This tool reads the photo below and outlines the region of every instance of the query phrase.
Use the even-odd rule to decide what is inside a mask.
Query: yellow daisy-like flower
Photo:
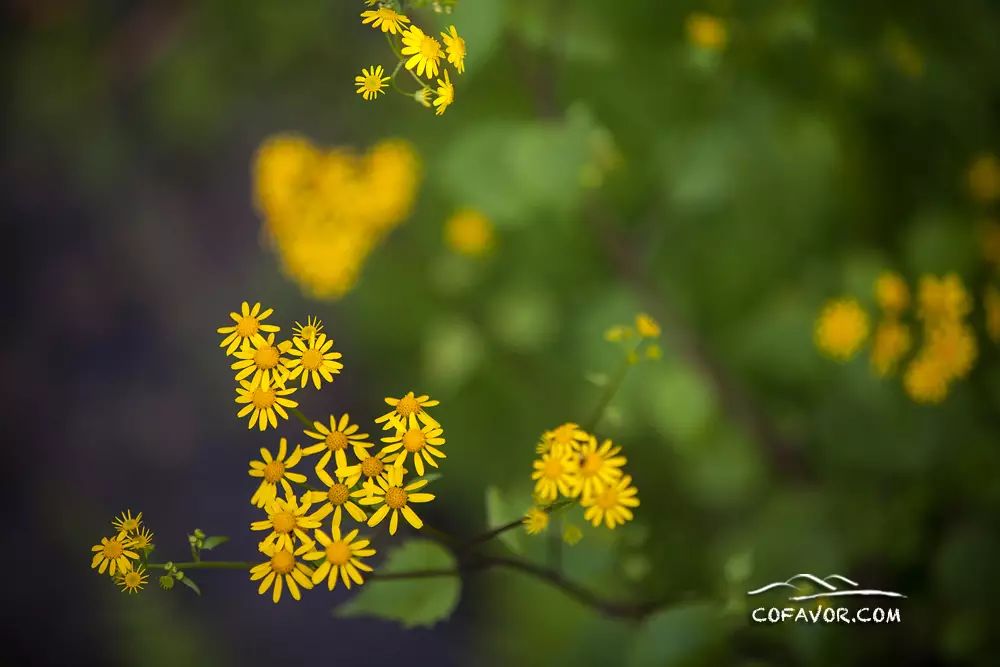
[[[385,423],[384,429],[394,428],[398,431],[404,431],[415,426],[418,420],[425,425],[438,426],[437,422],[427,413],[426,408],[433,407],[439,405],[439,401],[430,399],[428,395],[415,396],[411,391],[399,399],[387,397],[384,400],[393,410],[375,419],[375,423]]]
[[[446,244],[456,253],[471,257],[480,257],[487,254],[492,248],[494,244],[494,227],[491,221],[481,212],[471,209],[463,209],[458,211],[445,222],[444,236]]]
[[[1000,161],[995,154],[981,154],[970,164],[967,174],[968,187],[974,199],[983,203],[989,203],[1000,200]]]
[[[631,477],[626,475],[613,484],[606,487],[600,492],[589,498],[582,499],[581,504],[585,509],[584,518],[592,523],[596,527],[603,522],[610,529],[631,520],[633,516],[631,509],[639,506],[636,487],[631,486]]]
[[[288,495],[283,499],[278,497],[267,506],[268,516],[266,520],[255,521],[251,523],[251,530],[258,531],[267,530],[271,531],[264,540],[264,544],[273,544],[280,548],[293,550],[293,538],[297,538],[303,543],[311,541],[306,530],[318,528],[323,520],[331,511],[329,504],[310,514],[311,502],[305,495],[301,505],[294,495]]]
[[[466,44],[464,39],[458,35],[455,25],[450,25],[447,33],[444,32],[440,33],[446,48],[447,57],[447,61],[453,65],[458,73],[464,73],[464,59],[466,55]]]
[[[879,323],[874,334],[870,358],[873,369],[878,376],[885,377],[892,373],[900,359],[909,351],[911,344],[911,338],[908,326],[894,319],[890,318]]]
[[[396,466],[404,465],[409,454],[413,455],[414,467],[417,475],[423,477],[425,470],[424,462],[433,467],[438,468],[435,458],[443,459],[447,456],[438,448],[446,442],[443,436],[443,429],[438,426],[422,425],[424,426],[413,426],[404,432],[398,433],[394,436],[382,438],[382,442],[387,444],[382,451],[386,453],[398,452],[390,459],[386,459]]]
[[[584,498],[589,498],[600,492],[607,486],[611,485],[622,476],[622,468],[627,462],[625,457],[619,455],[621,447],[613,445],[612,440],[606,440],[599,446],[596,437],[591,436],[588,442],[582,446],[579,456],[580,460],[577,482],[577,487],[572,495],[582,494]]]
[[[390,8],[384,6],[374,10],[368,10],[361,13],[362,20],[362,24],[371,24],[372,29],[381,29],[382,32],[391,34],[404,33],[404,24],[410,23],[410,19],[406,16],[397,12]]]
[[[635,318],[636,330],[642,338],[658,338],[661,334],[661,328],[658,322],[652,317],[645,313],[638,313]]]
[[[444,79],[437,79],[438,87],[436,90],[437,96],[432,103],[436,108],[435,115],[443,115],[447,107],[453,103],[454,99],[454,87],[450,80],[449,73],[447,69],[444,70]]]
[[[149,530],[145,528],[140,528],[131,538],[128,544],[130,548],[142,551],[153,548],[153,533]]]
[[[972,307],[971,300],[961,280],[956,274],[952,273],[940,278],[933,275],[925,275],[921,277],[918,294],[918,316],[924,321],[925,325],[932,327],[942,323],[957,321],[969,313]]]
[[[306,475],[290,471],[301,461],[303,453],[302,448],[297,445],[289,457],[288,452],[287,439],[283,437],[279,441],[279,446],[277,456],[272,458],[270,451],[265,448],[260,449],[262,460],[250,460],[248,474],[252,477],[263,479],[251,498],[251,504],[262,509],[277,498],[277,487],[279,483],[286,495],[294,495],[290,483],[306,483]]]
[[[994,343],[1000,342],[1000,290],[991,285],[987,288],[983,299],[985,315],[985,327],[988,335]]]
[[[112,521],[113,526],[117,529],[120,535],[125,535],[135,533],[139,530],[142,525],[142,511],[133,517],[131,510],[122,511],[122,513]]]
[[[853,357],[867,338],[869,329],[868,316],[855,299],[851,298],[832,300],[824,307],[815,324],[815,343],[819,350],[835,360],[845,361]]]
[[[544,453],[552,449],[568,450],[578,452],[583,444],[589,441],[590,435],[575,423],[568,422],[543,433],[542,440],[537,449],[539,454]]]
[[[326,467],[332,457],[335,457],[335,470],[347,466],[346,450],[351,446],[357,457],[361,458],[367,455],[367,449],[373,445],[368,441],[369,433],[359,433],[359,425],[350,423],[349,415],[345,413],[339,419],[334,415],[330,415],[329,427],[318,421],[313,422],[314,431],[304,430],[305,435],[318,441],[320,441],[304,449],[304,454],[311,455],[326,450],[315,466],[317,473]]]
[[[527,512],[522,519],[522,523],[526,532],[530,535],[538,534],[546,530],[549,524],[549,517],[548,512],[537,507],[532,507]]]
[[[686,18],[685,26],[689,42],[696,46],[709,51],[720,51],[725,48],[728,38],[728,32],[726,26],[718,17],[705,13],[693,13]]]
[[[359,501],[362,505],[381,505],[368,520],[368,526],[373,527],[377,525],[391,512],[389,527],[389,535],[395,535],[398,524],[398,517],[400,513],[412,527],[419,530],[424,524],[410,506],[411,503],[423,503],[432,501],[435,497],[433,494],[416,492],[428,483],[424,478],[403,486],[403,468],[391,466],[385,478],[377,478],[377,484],[370,486],[372,495]]]
[[[358,523],[364,523],[368,517],[367,513],[350,498],[360,494],[356,492],[352,494],[353,484],[339,477],[335,479],[322,469],[317,469],[317,475],[328,489],[324,491],[310,491],[305,495],[311,503],[325,503],[333,513],[332,524],[336,527],[341,525],[343,509]]]
[[[575,524],[567,524],[564,528],[562,536],[562,541],[570,546],[574,546],[580,542],[583,537],[583,533],[579,526]]]
[[[283,386],[288,375],[289,360],[281,355],[289,351],[291,344],[288,340],[274,345],[275,334],[271,333],[266,339],[261,338],[243,346],[234,356],[239,359],[231,365],[231,369],[237,371],[235,378],[238,381],[247,379],[252,383],[256,383],[262,380],[273,386]]]
[[[368,489],[369,485],[376,483],[378,478],[384,477],[388,466],[394,457],[392,453],[384,450],[371,455],[365,450],[357,450],[355,455],[359,462],[357,464],[336,468],[336,475],[344,480],[347,485],[352,488],[360,480],[362,476],[366,478],[363,488]],[[363,495],[368,495],[367,489]]]
[[[342,357],[341,353],[332,350],[333,340],[320,333],[308,342],[298,338],[294,338],[294,348],[289,350],[289,354],[294,357],[287,362],[288,373],[287,378],[293,380],[301,375],[300,387],[305,387],[310,376],[316,389],[321,389],[321,380],[329,383],[333,381],[333,375],[340,373],[344,365],[336,360]]]
[[[883,271],[876,280],[875,289],[876,299],[881,309],[890,314],[900,314],[908,308],[910,298],[909,289],[905,281],[897,272]]]
[[[578,479],[579,457],[576,452],[568,448],[554,447],[542,455],[541,459],[534,461],[532,479],[536,481],[534,489],[535,496],[544,501],[552,502],[560,495],[572,498],[578,490],[579,483]]]
[[[94,554],[91,567],[96,568],[102,574],[107,570],[112,577],[117,573],[131,570],[131,560],[137,560],[139,555],[130,549],[129,540],[125,535],[119,534],[110,538],[102,538],[101,543],[92,547]]]
[[[410,56],[404,66],[409,70],[415,70],[417,75],[433,78],[439,73],[439,61],[444,55],[439,42],[431,36],[427,35],[417,26],[412,26],[402,33],[403,48],[400,53],[404,56]]]
[[[219,327],[216,332],[225,336],[220,343],[220,347],[225,347],[227,356],[232,355],[240,346],[253,342],[262,341],[261,332],[267,333],[279,331],[279,327],[275,325],[264,324],[263,321],[273,313],[273,309],[268,308],[261,313],[261,303],[255,303],[252,309],[245,300],[241,306],[241,313],[231,312],[230,316],[236,325]]]
[[[361,74],[355,77],[355,81],[357,88],[356,92],[362,96],[364,100],[369,101],[377,98],[380,93],[384,93],[391,78],[384,75],[384,68],[380,65],[369,68],[362,68]]]
[[[920,355],[910,363],[903,377],[903,386],[907,393],[916,403],[934,404],[942,402],[947,396],[949,386],[948,375],[942,363],[932,357],[925,355]]]
[[[145,570],[141,565],[133,569],[129,569],[119,573],[116,579],[116,583],[121,587],[122,591],[131,594],[136,593],[141,590],[148,581],[148,576]]]
[[[313,545],[310,539],[293,551],[290,546],[282,547],[265,543],[261,544],[260,549],[263,554],[269,557],[269,560],[255,566],[250,571],[250,581],[262,580],[257,592],[262,595],[272,588],[272,601],[277,604],[282,596],[283,587],[287,587],[294,600],[301,600],[301,593],[299,587],[310,589],[314,586],[311,579],[313,573],[312,569],[297,559],[312,550]]]
[[[322,321],[315,317],[309,316],[305,325],[303,325],[296,321],[293,330],[294,336],[299,339],[307,342],[312,340],[318,334],[322,331],[323,327]]]
[[[975,336],[969,327],[956,322],[941,325],[930,332],[929,338],[926,342],[923,354],[932,359],[939,365],[948,381],[966,376],[972,369],[978,352]]]
[[[370,546],[370,541],[366,539],[357,539],[359,531],[355,529],[343,536],[339,526],[335,522],[332,529],[332,537],[320,530],[315,531],[316,542],[324,549],[313,551],[304,555],[305,559],[313,561],[320,559],[324,560],[316,569],[312,576],[312,582],[318,586],[326,577],[328,589],[332,591],[336,586],[339,577],[349,590],[353,582],[358,585],[365,583],[360,572],[372,572],[373,568],[360,560],[375,555],[377,551]]]
[[[269,423],[272,428],[277,428],[277,417],[287,420],[289,415],[284,408],[297,408],[298,403],[286,397],[298,390],[294,387],[273,387],[266,382],[255,384],[242,380],[236,390],[237,396],[235,400],[236,404],[246,404],[237,412],[237,417],[242,418],[250,414],[248,428],[252,429],[257,424],[260,431],[265,431]]]

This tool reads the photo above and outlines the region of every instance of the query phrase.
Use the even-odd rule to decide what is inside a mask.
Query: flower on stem
[[[940,324],[959,320],[969,313],[972,307],[971,300],[961,280],[956,274],[952,273],[939,278],[933,275],[925,275],[921,277],[918,293],[918,316],[927,327],[934,327]]]
[[[431,108],[431,98],[432,92],[429,87],[423,87],[412,94],[415,101],[425,107]]]
[[[404,469],[397,466],[391,466],[385,478],[377,478],[377,484],[369,485],[372,495],[359,501],[363,505],[381,505],[368,520],[368,526],[373,527],[377,525],[391,512],[389,527],[389,535],[395,535],[398,524],[398,516],[400,512],[412,527],[419,530],[424,524],[410,506],[411,503],[423,503],[432,501],[435,496],[429,493],[417,493],[429,482],[423,478],[404,486],[403,482]]]
[[[140,528],[132,537],[128,546],[140,551],[153,550],[153,533],[149,530],[145,528]]]
[[[465,208],[458,211],[451,216],[445,223],[444,235],[445,241],[451,250],[458,254],[470,257],[480,257],[486,255],[492,248],[494,244],[494,225],[487,216],[477,210]]]
[[[380,29],[384,33],[395,34],[404,32],[404,24],[410,23],[410,19],[406,16],[388,7],[383,6],[375,10],[367,10],[361,13],[362,23],[366,25],[370,24],[373,29]]]
[[[304,555],[305,559],[313,561],[323,559],[322,563],[317,566],[312,576],[312,582],[318,586],[326,577],[329,590],[334,590],[339,577],[349,590],[353,583],[361,586],[364,582],[361,572],[372,572],[373,568],[360,559],[376,555],[376,550],[370,547],[370,540],[357,538],[359,531],[355,529],[343,536],[336,521],[332,527],[332,537],[320,530],[316,530],[314,535],[322,550],[315,550]]]
[[[446,48],[447,57],[447,61],[455,66],[456,71],[460,74],[464,73],[464,59],[466,55],[466,44],[464,39],[458,35],[456,26],[450,25],[447,32],[440,33]]]
[[[310,341],[323,330],[323,322],[314,316],[308,316],[305,326],[296,321],[293,329],[294,337],[306,342]]]
[[[380,65],[369,68],[362,68],[361,74],[355,77],[355,81],[357,88],[356,92],[362,96],[364,100],[369,101],[377,98],[380,93],[384,93],[391,78],[384,75],[384,68]]]
[[[536,480],[534,492],[539,499],[551,502],[561,495],[572,498],[579,490],[578,483],[579,456],[572,449],[560,447],[553,447],[533,463],[532,479]]]
[[[438,87],[436,90],[437,96],[434,100],[433,104],[436,108],[435,115],[443,115],[447,107],[453,103],[454,99],[454,87],[450,80],[448,69],[444,69],[444,79],[437,79]]]
[[[287,362],[288,375],[286,379],[293,380],[301,375],[300,387],[305,387],[310,376],[316,389],[321,389],[321,380],[330,383],[334,380],[333,375],[340,373],[344,365],[336,360],[343,358],[340,352],[332,351],[333,341],[321,333],[307,341],[297,338],[293,339],[294,348],[289,350],[289,354],[294,357]]]
[[[541,442],[537,448],[539,454],[547,452],[552,449],[565,449],[578,452],[583,444],[589,440],[590,435],[575,423],[568,422],[543,433]]]
[[[909,351],[911,344],[910,332],[907,326],[893,318],[889,317],[878,324],[873,337],[871,352],[871,363],[874,370],[877,375],[884,377],[892,373],[900,359]]]
[[[275,334],[271,332],[266,339],[262,338],[244,344],[242,348],[233,355],[238,359],[231,365],[231,369],[237,371],[235,378],[237,381],[248,379],[252,383],[257,383],[262,380],[274,386],[283,386],[288,373],[288,359],[282,356],[291,346],[290,341],[283,341],[274,345]]]
[[[240,386],[236,388],[237,396],[235,400],[236,404],[245,404],[236,415],[240,418],[250,415],[248,426],[251,430],[256,424],[261,432],[266,430],[269,424],[273,428],[277,428],[277,417],[287,420],[289,415],[284,408],[297,408],[298,403],[286,397],[298,390],[294,387],[273,387],[267,382],[253,383],[246,381],[240,381]]]
[[[130,550],[129,538],[120,533],[114,537],[101,539],[101,543],[91,547],[94,554],[91,567],[97,569],[101,575],[107,570],[112,577],[117,573],[129,571],[132,565],[130,561],[139,559],[139,554]]]
[[[397,466],[405,464],[409,454],[413,455],[414,466],[417,476],[423,476],[425,471],[425,462],[432,467],[438,468],[435,458],[443,459],[447,456],[438,448],[446,442],[443,436],[443,429],[438,426],[423,425],[411,427],[407,430],[392,437],[382,438],[382,443],[388,443],[381,452],[388,453],[397,452],[392,458],[385,460]]]
[[[291,545],[284,547],[266,543],[261,544],[260,549],[263,554],[269,557],[269,560],[255,566],[250,571],[250,581],[262,580],[257,592],[262,595],[272,588],[272,601],[277,604],[282,596],[283,587],[287,587],[294,600],[301,600],[301,593],[298,586],[310,590],[313,586],[311,579],[313,572],[311,568],[298,561],[297,557],[302,556],[313,548],[311,539],[292,551]]]
[[[113,526],[118,530],[120,536],[136,533],[142,525],[142,511],[133,517],[131,510],[122,511],[122,513],[112,521]]]
[[[281,485],[285,495],[292,495],[293,491],[289,482],[300,483],[306,482],[306,475],[290,471],[300,462],[303,452],[300,446],[296,446],[293,452],[288,456],[287,438],[282,437],[279,441],[278,455],[274,458],[266,448],[259,449],[263,460],[251,460],[249,464],[250,468],[247,473],[252,477],[263,478],[251,499],[251,504],[259,508],[264,508],[277,497],[277,484]]]
[[[278,497],[267,506],[267,519],[252,522],[250,528],[255,531],[271,530],[264,540],[263,544],[274,544],[280,548],[291,550],[293,546],[293,538],[298,538],[303,543],[311,541],[306,530],[314,529],[320,526],[322,521],[331,511],[329,504],[310,514],[311,501],[305,496],[301,505],[293,494],[289,494],[283,499]]]
[[[909,289],[904,279],[897,273],[890,271],[883,271],[878,277],[875,284],[875,295],[880,308],[888,314],[899,315],[907,309],[910,298]]]
[[[622,468],[627,462],[625,457],[619,455],[622,447],[614,446],[611,440],[605,440],[600,446],[594,436],[590,436],[589,441],[581,447],[579,469],[576,481],[577,487],[574,491],[573,496],[582,494],[583,498],[590,498],[599,493],[607,486],[614,484],[622,475]]]
[[[336,527],[341,525],[342,519],[342,508],[346,510],[353,520],[359,523],[365,522],[368,517],[365,511],[350,498],[360,494],[351,492],[357,480],[355,479],[353,483],[349,480],[345,481],[339,476],[336,480],[328,474],[324,469],[320,468],[316,472],[323,484],[327,487],[327,491],[310,491],[305,494],[307,499],[313,503],[324,503],[333,513],[332,524]]]
[[[947,373],[939,360],[924,354],[922,354],[910,362],[903,377],[903,386],[909,396],[917,403],[934,404],[942,402],[947,396],[949,385]]]
[[[405,63],[406,69],[415,71],[418,76],[425,76],[430,79],[435,77],[439,71],[439,62],[443,55],[440,43],[432,37],[426,34],[418,26],[410,26],[402,35],[403,47],[400,52],[404,56],[410,56]]]
[[[640,313],[635,316],[636,329],[639,335],[644,338],[658,338],[661,334],[661,328],[658,322],[651,316],[645,313]]]
[[[219,346],[226,348],[226,355],[230,357],[240,346],[250,342],[263,341],[260,332],[268,333],[280,331],[278,326],[262,323],[274,312],[271,308],[261,311],[261,304],[256,302],[251,309],[247,301],[243,301],[240,312],[231,312],[230,317],[236,324],[217,328],[217,333],[225,335]]]
[[[335,458],[335,470],[347,465],[346,449],[351,446],[357,458],[362,458],[367,455],[367,449],[373,445],[368,441],[369,433],[359,433],[359,425],[350,423],[349,414],[345,413],[339,419],[334,415],[330,415],[329,422],[329,428],[321,422],[317,421],[313,422],[313,430],[304,430],[305,435],[318,441],[303,450],[304,455],[312,455],[321,451],[326,450],[315,466],[318,474],[320,469],[325,469],[331,458]]]
[[[530,535],[536,535],[546,530],[549,524],[549,515],[547,511],[538,507],[532,507],[527,511],[522,520],[525,531]]]
[[[632,477],[625,475],[614,483],[606,486],[603,490],[589,498],[583,498],[581,504],[585,509],[584,518],[592,523],[595,527],[600,525],[603,521],[607,528],[611,529],[632,519],[634,515],[630,508],[638,507],[637,489],[631,485]]]
[[[136,593],[141,590],[148,581],[148,576],[145,570],[142,566],[138,566],[134,569],[130,569],[120,572],[116,579],[116,583],[121,587],[122,591],[131,594]]]
[[[336,468],[336,475],[344,480],[347,485],[352,488],[359,481],[362,476],[366,478],[363,487],[364,491],[363,495],[369,495],[369,484],[374,484],[378,479],[385,476],[390,459],[394,458],[391,452],[383,450],[375,454],[370,454],[364,450],[356,450],[355,455],[359,462],[357,464]]]
[[[425,425],[438,426],[437,422],[427,413],[426,408],[439,405],[439,401],[430,399],[428,395],[415,396],[412,390],[399,399],[387,397],[383,400],[394,409],[375,419],[376,424],[385,423],[384,429],[396,428],[399,432],[415,426],[418,420]]]
[[[869,327],[867,314],[855,299],[851,297],[829,301],[820,314],[815,325],[815,342],[818,349],[835,360],[846,361],[853,357],[868,336]]]

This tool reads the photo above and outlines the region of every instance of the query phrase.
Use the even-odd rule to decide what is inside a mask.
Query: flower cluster
[[[442,115],[454,100],[455,92],[448,65],[449,63],[460,76],[465,70],[466,43],[453,24],[440,34],[440,40],[413,23],[396,0],[384,0],[380,2],[366,2],[372,8],[361,12],[362,23],[383,33],[397,61],[390,73],[379,64],[364,68],[355,78],[356,92],[366,101],[374,100],[390,87],[426,107],[435,109],[436,115]],[[402,70],[406,71],[419,87],[414,91],[404,91],[395,80]]]
[[[92,569],[97,569],[100,574],[108,573],[120,587],[123,592],[136,593],[142,589],[148,580],[145,565],[147,557],[154,548],[152,540],[153,534],[143,526],[141,512],[135,515],[128,509],[113,520],[112,525],[115,531],[111,536],[102,538],[100,542],[92,547]]]
[[[634,325],[614,325],[605,331],[604,336],[606,341],[623,345],[626,350],[626,362],[630,364],[637,363],[641,358],[652,359],[659,359],[662,355],[662,350],[655,340],[661,336],[661,327],[655,319],[646,313],[638,313],[634,319]]]
[[[420,181],[420,162],[412,146],[405,141],[392,139],[381,141],[361,156],[346,148],[320,149],[303,136],[277,135],[266,140],[257,151],[254,168],[255,202],[264,223],[264,229],[279,258],[283,271],[310,296],[321,299],[339,299],[353,287],[368,256],[387,234],[407,218],[413,205]]]

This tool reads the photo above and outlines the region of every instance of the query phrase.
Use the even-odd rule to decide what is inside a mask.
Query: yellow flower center
[[[139,521],[136,519],[129,519],[121,522],[121,530],[128,532],[134,532],[138,530],[139,526]]]
[[[371,456],[363,460],[361,464],[362,473],[367,477],[374,477],[382,473],[384,469],[384,464],[382,460],[375,456]]]
[[[304,368],[310,371],[318,370],[323,361],[323,357],[319,350],[313,349],[308,349],[302,354],[301,363]]]
[[[602,457],[595,452],[591,452],[584,457],[583,464],[580,471],[584,476],[592,477],[597,475],[601,471],[604,461]]]
[[[328,488],[328,499],[333,505],[338,506],[344,504],[349,499],[349,491],[346,485],[342,483],[337,483]]]
[[[123,579],[126,586],[130,588],[134,588],[138,587],[141,583],[141,575],[134,570],[130,570],[124,575]]]
[[[349,443],[348,437],[343,433],[339,431],[332,431],[326,436],[325,441],[327,446],[330,451],[337,451],[345,449]]]
[[[283,463],[273,459],[271,462],[267,463],[264,469],[264,478],[267,482],[274,483],[278,482],[282,477],[285,470],[285,466]]]
[[[287,550],[280,550],[273,555],[270,562],[272,570],[279,574],[288,574],[294,569],[295,563],[295,558],[292,552]]]
[[[254,317],[245,316],[241,318],[236,325],[236,329],[239,336],[244,337],[250,337],[257,333],[259,329],[259,321]]]
[[[307,325],[302,327],[299,333],[301,339],[306,340],[312,340],[316,336],[317,332],[316,328],[311,325]]]
[[[258,388],[253,391],[251,401],[255,408],[260,409],[267,409],[272,407],[276,401],[276,395],[274,391],[269,389],[265,390]]]
[[[420,45],[420,52],[424,59],[431,60],[440,58],[441,50],[439,42],[435,38],[425,36]]]
[[[295,515],[287,511],[276,513],[272,518],[272,522],[275,532],[285,534],[291,533],[296,526],[296,519]]]
[[[343,541],[335,541],[326,547],[326,557],[329,562],[334,565],[343,565],[347,564],[351,557],[351,550],[347,543]]]
[[[393,509],[398,509],[406,505],[408,496],[406,492],[401,487],[395,486],[388,489],[385,496],[387,505]]]
[[[363,84],[363,90],[370,92],[378,92],[382,90],[383,85],[381,79],[374,74],[370,74],[365,77]]]
[[[403,435],[403,444],[406,450],[412,453],[421,450],[426,443],[426,439],[422,430],[417,428],[411,428]]]
[[[543,476],[554,481],[563,475],[563,464],[558,458],[549,458],[545,463],[543,470]]]
[[[599,507],[605,510],[611,509],[617,506],[618,502],[618,493],[616,489],[609,487],[597,496],[596,503]]]
[[[256,350],[254,357],[254,362],[258,368],[265,369],[271,369],[277,366],[279,359],[279,351],[273,346],[267,345]]]
[[[143,549],[147,548],[150,544],[150,539],[148,535],[143,534],[139,534],[133,539],[132,544],[132,548]]]
[[[396,411],[400,416],[405,418],[420,411],[420,406],[415,397],[411,395],[404,396],[406,397],[401,398],[396,407]]]
[[[562,445],[567,445],[572,444],[575,428],[566,424],[555,429],[552,434],[553,441],[557,444]]]
[[[115,559],[121,557],[124,550],[123,544],[117,540],[111,540],[103,545],[103,554],[106,559]]]

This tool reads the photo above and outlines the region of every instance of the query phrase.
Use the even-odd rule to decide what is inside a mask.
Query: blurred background
[[[979,297],[992,275],[979,237],[997,202],[970,184],[969,165],[1000,150],[1000,6],[983,0],[936,3],[785,0],[678,2],[463,0],[449,16],[419,9],[411,17],[437,31],[454,22],[470,52],[452,105],[442,117],[395,93],[365,103],[351,84],[362,66],[395,64],[381,34],[359,23],[364,4],[347,0],[159,2],[15,0],[3,7],[2,216],[15,242],[3,246],[11,296],[0,355],[7,378],[3,406],[9,491],[3,614],[6,664],[194,665],[353,664],[740,664],[993,664],[998,647],[1000,532],[1000,373],[995,346],[984,335]],[[191,529],[233,536],[215,558],[253,558],[248,460],[278,439],[236,420],[232,376],[215,332],[244,299],[273,306],[282,329],[318,315],[344,356],[345,370],[328,390],[298,394],[308,415],[347,411],[364,424],[386,410],[381,398],[413,390],[439,398],[449,457],[424,518],[435,527],[466,536],[528,506],[534,445],[543,429],[587,419],[621,353],[602,334],[644,309],[664,325],[663,358],[634,368],[597,431],[623,445],[642,503],[634,522],[614,532],[590,530],[564,554],[567,575],[613,598],[677,600],[641,623],[609,619],[518,573],[492,572],[467,577],[455,613],[430,628],[404,629],[390,620],[335,618],[329,611],[347,595],[317,591],[276,607],[238,572],[197,573],[202,598],[181,587],[127,596],[89,569],[89,547],[109,531],[109,518],[127,507],[144,513],[162,559],[184,559]],[[283,267],[253,202],[253,156],[267,137],[289,132],[361,154],[387,137],[410,141],[422,174],[407,215],[370,253],[343,299],[316,300]],[[813,345],[813,320],[827,298],[850,293],[870,305],[872,281],[887,267],[914,281],[923,273],[957,272],[977,299],[971,320],[981,342],[975,369],[939,406],[916,405],[896,383],[875,377],[863,355],[844,365],[824,359]],[[898,626],[750,625],[745,590],[803,571],[840,574],[905,595]],[[446,234],[446,220],[463,209],[483,215],[471,238]],[[545,547],[521,533],[517,549],[538,558]],[[294,420],[277,433],[303,440]]]

